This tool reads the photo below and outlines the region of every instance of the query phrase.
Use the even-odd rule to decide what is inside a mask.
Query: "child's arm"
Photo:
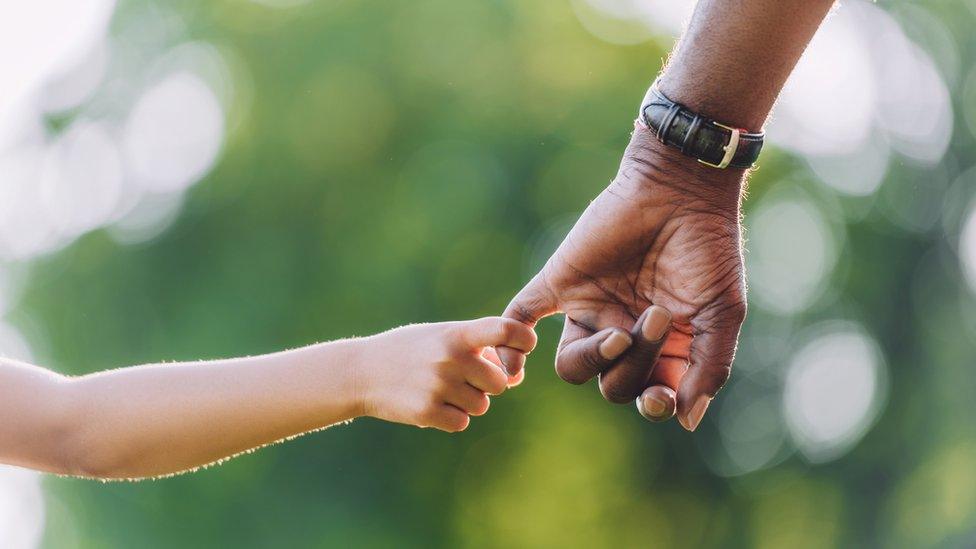
[[[481,415],[488,409],[488,394],[504,392],[508,379],[503,370],[483,356],[486,347],[504,345],[531,352],[536,334],[520,323],[495,317],[479,320],[407,326],[366,338],[339,341],[261,356],[201,362],[146,365],[69,378],[32,365],[0,359],[0,462],[62,474],[103,478],[141,478],[181,472],[279,440],[364,415],[455,432],[467,427],[470,415]]]

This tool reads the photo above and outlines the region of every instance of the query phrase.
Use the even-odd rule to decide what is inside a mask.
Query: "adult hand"
[[[739,209],[743,170],[718,170],[702,165],[657,141],[650,131],[640,126],[635,131],[613,182],[593,201],[544,267],[513,299],[504,314],[533,326],[541,318],[562,311],[567,315],[556,361],[557,373],[568,382],[581,383],[598,374],[600,390],[607,400],[621,404],[641,396],[637,406],[648,417],[667,420],[676,408],[679,421],[690,431],[698,426],[710,402],[728,378],[746,308]],[[511,349],[501,347],[498,354],[512,376],[521,371],[526,356]],[[602,344],[601,360],[592,360]],[[664,340],[669,324],[674,327]]]

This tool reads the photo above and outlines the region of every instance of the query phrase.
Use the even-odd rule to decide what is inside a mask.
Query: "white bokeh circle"
[[[128,168],[146,190],[157,192],[180,191],[194,183],[206,174],[215,162],[223,141],[224,121],[222,108],[214,93],[198,76],[186,71],[179,71],[169,75],[145,91],[137,101],[126,122],[123,137],[123,147]]]
[[[812,462],[825,462],[838,458],[852,448],[864,435],[876,419],[886,398],[887,382],[886,366],[881,352],[876,342],[860,325],[848,322],[834,322],[815,328],[815,337],[810,337],[795,355],[788,368],[783,397],[783,412],[793,439],[799,450]]]

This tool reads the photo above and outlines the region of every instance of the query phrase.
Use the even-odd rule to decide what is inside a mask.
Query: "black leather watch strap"
[[[721,124],[694,112],[684,106],[669,99],[653,84],[640,111],[641,119],[657,136],[659,140],[666,144],[677,148],[684,154],[695,158],[707,165],[718,168],[750,168],[758,157],[764,141],[764,133],[751,133]]]

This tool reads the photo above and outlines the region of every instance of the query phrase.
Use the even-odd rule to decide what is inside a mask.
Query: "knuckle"
[[[613,403],[620,404],[626,403],[634,400],[639,396],[639,392],[632,391],[628,391],[626,387],[623,387],[618,383],[613,382],[613,380],[608,381],[605,376],[601,376],[599,382],[600,391],[605,400]]]
[[[501,318],[498,327],[500,334],[504,339],[508,340],[513,338],[518,335],[520,326],[525,326],[517,320],[509,318]]]
[[[535,330],[524,324],[519,324],[516,328],[516,333],[521,335],[525,339],[526,345],[526,351],[530,352],[534,350],[538,342],[538,337]]]
[[[464,414],[459,413],[457,414],[451,414],[443,418],[441,424],[446,432],[460,432],[464,430],[468,427],[470,420],[468,416]]]
[[[725,385],[730,378],[732,369],[731,362],[727,364],[720,364],[713,368],[709,375],[710,375],[714,391],[710,396],[714,397]]]
[[[509,371],[519,371],[524,367],[526,359],[526,355],[518,350],[508,347],[502,346],[495,349],[499,358]]]
[[[505,392],[508,387],[508,376],[500,372],[497,375],[493,374],[491,380],[489,381],[488,388],[492,394],[499,395]]]
[[[556,366],[557,375],[566,382],[576,385],[582,384],[602,372],[602,360],[598,355],[596,349],[591,352],[575,353],[567,352],[557,355]]]
[[[557,361],[555,368],[558,377],[568,383],[575,385],[580,385],[589,379],[579,373],[579,372],[564,362]]]
[[[436,387],[441,388],[451,380],[456,369],[456,362],[451,358],[442,358],[433,363],[433,372],[435,379],[434,383]]]
[[[580,354],[580,363],[582,368],[592,377],[600,373],[605,369],[604,366],[606,362],[599,354],[598,348],[594,347]]]
[[[641,339],[637,339],[635,343],[619,363],[625,364],[630,368],[635,368],[642,367],[646,369],[654,365],[657,361],[662,351],[663,341],[653,342]]]
[[[480,399],[476,402],[471,411],[471,415],[484,415],[489,410],[490,406],[490,398],[486,395],[482,395]]]

